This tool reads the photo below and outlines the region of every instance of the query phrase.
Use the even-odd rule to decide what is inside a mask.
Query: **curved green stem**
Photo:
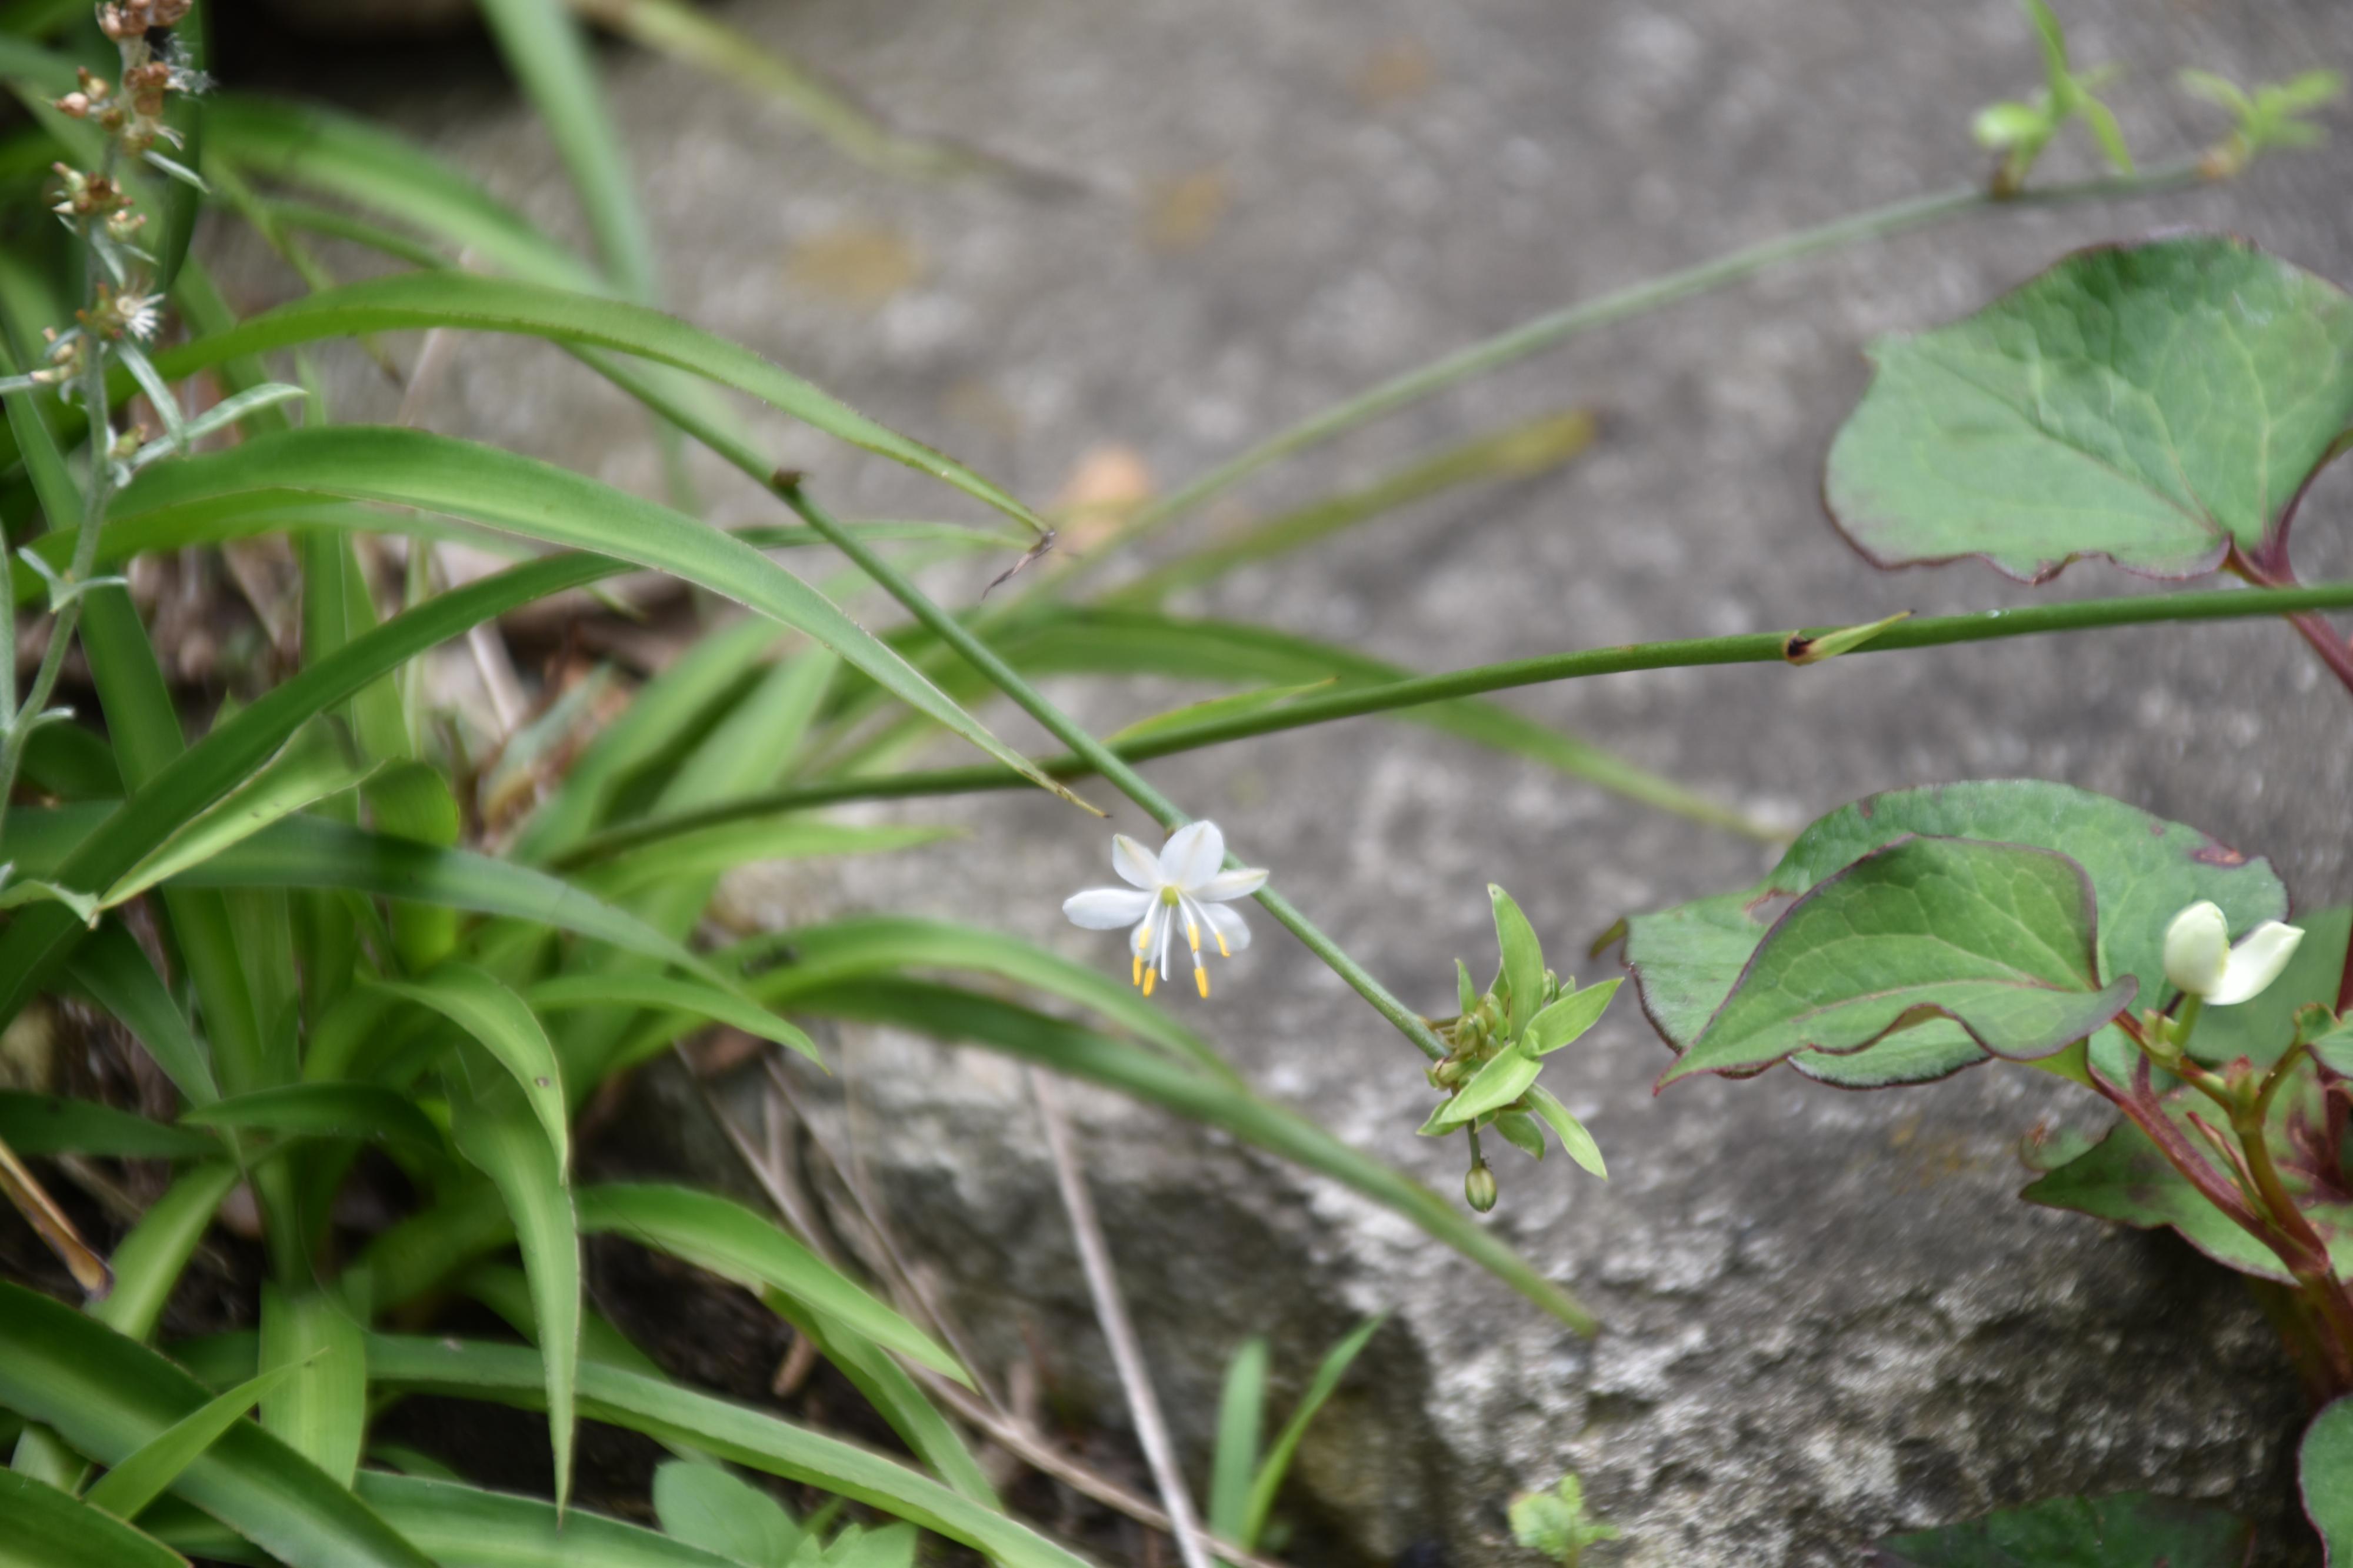
[[[1789,640],[1839,628],[1819,628],[1666,641],[1559,653],[1355,688],[1248,714],[1176,726],[1119,746],[1091,740],[1091,750],[1122,765],[1261,735],[1518,687],[1641,670],[1733,664],[1781,663]],[[2047,605],[1901,621],[1843,658],[1900,650],[2106,627],[2242,618],[2353,607],[2353,581],[2288,589],[2203,590]],[[584,839],[554,863],[558,869],[605,858],[669,836],[732,821],[852,800],[921,797],[1028,786],[1028,781],[1008,769],[983,764],[832,780],[743,797],[703,811],[639,821]],[[1039,760],[1041,771],[1062,780],[1107,772],[1094,756],[1075,747],[1070,753]],[[965,626],[944,616],[959,643],[968,643],[1003,667]]]
[[[952,615],[941,608],[885,559],[807,499],[797,482],[779,479],[774,488],[803,519],[999,689],[1066,745],[1084,769],[1100,774],[1170,831],[1190,818],[1139,774],[1127,762],[1047,699]],[[1442,1058],[1446,1051],[1423,1021],[1276,891],[1262,888],[1256,897],[1271,916],[1291,931],[1432,1060]]]
[[[1145,537],[1250,475],[1288,457],[1491,370],[1593,330],[1617,323],[1754,276],[1771,268],[1862,240],[1883,237],[1988,209],[2057,205],[2091,200],[2134,198],[2192,185],[2204,179],[2197,160],[2186,160],[2136,175],[2096,179],[2002,195],[1975,184],[1895,203],[1752,245],[1694,266],[1551,311],[1382,382],[1269,437],[1139,511],[1092,559],[1101,559],[1110,547]]]

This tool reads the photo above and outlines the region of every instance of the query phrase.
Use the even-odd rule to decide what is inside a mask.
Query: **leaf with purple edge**
[[[2088,1036],[2129,1005],[2138,984],[2128,977],[2102,984],[2095,949],[2096,909],[2089,879],[2076,863],[2053,850],[1963,839],[1907,837],[1873,851],[1815,887],[1788,909],[1762,942],[1723,1005],[1661,1084],[1703,1071],[1751,1074],[1801,1050],[1850,1055],[1896,1033],[1941,1018],[1957,1024],[1981,1050],[2013,1059],[2039,1059]]]
[[[2082,556],[2105,556],[2138,574],[2179,579],[2215,571],[2232,549],[2253,554],[2273,544],[2299,491],[2353,421],[2353,300],[2341,289],[2230,237],[2190,237],[2081,251],[1966,319],[1936,331],[1880,340],[1871,348],[1876,376],[1831,450],[1824,492],[1834,521],[1866,558],[1884,568],[1978,556],[2010,576],[2039,583]]]
[[[2099,973],[2111,979],[2136,978],[2141,1005],[2160,1004],[2166,994],[2161,952],[2165,923],[2182,907],[2203,899],[2221,906],[2234,931],[2287,915],[2286,893],[2266,860],[2249,858],[2199,832],[2091,792],[2040,780],[1977,781],[1884,793],[1849,805],[1820,819],[1799,835],[1771,873],[1749,888],[1629,919],[1624,959],[1634,972],[1644,1011],[1671,1048],[1681,1051],[1708,1025],[1779,914],[1816,884],[1881,846],[1910,834],[2033,846],[2061,851],[2081,865],[2091,879],[2099,912]],[[1843,1087],[1868,1088],[1934,1080],[1987,1059],[1958,1026],[1940,1021],[1908,1029],[1851,1057],[1800,1053],[1790,1060],[1799,1072]],[[2096,1054],[2113,1030],[2094,1039]]]

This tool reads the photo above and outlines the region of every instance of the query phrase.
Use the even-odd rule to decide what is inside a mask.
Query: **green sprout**
[[[1595,1519],[1588,1512],[1579,1479],[1574,1472],[1562,1476],[1555,1491],[1526,1494],[1514,1500],[1508,1510],[1510,1521],[1517,1542],[1544,1554],[1563,1568],[1577,1568],[1583,1551],[1595,1544],[1620,1538],[1618,1528]]]
[[[1448,1093],[1419,1131],[1433,1137],[1463,1128],[1469,1133],[1472,1164],[1465,1184],[1466,1201],[1480,1213],[1493,1209],[1497,1184],[1481,1152],[1479,1131],[1487,1128],[1533,1158],[1541,1159],[1547,1147],[1542,1128],[1548,1125],[1576,1163],[1606,1180],[1606,1167],[1590,1134],[1554,1095],[1535,1085],[1544,1056],[1579,1038],[1601,1016],[1621,982],[1614,979],[1580,989],[1546,967],[1540,945],[1525,914],[1504,889],[1489,885],[1501,959],[1498,976],[1483,994],[1475,991],[1468,967],[1457,960],[1459,1016],[1436,1026],[1449,1051],[1427,1071],[1431,1085]]]
[[[2005,155],[1992,183],[1995,195],[2008,196],[2021,190],[2034,164],[2053,138],[2070,121],[2080,119],[2116,168],[2128,176],[2135,172],[2134,163],[2114,114],[2094,92],[2116,76],[2115,68],[2102,67],[2078,75],[2070,64],[2063,28],[2044,0],[2020,0],[2042,43],[2046,72],[2046,88],[2031,100],[1999,101],[1980,110],[1972,125],[1973,135],[1981,145]]]
[[[2310,123],[2306,117],[2337,100],[2343,93],[2344,80],[2337,71],[2324,69],[2308,72],[2284,82],[2259,86],[2252,96],[2227,79],[2209,71],[2191,69],[2179,73],[2183,89],[2229,110],[2238,122],[2232,133],[2205,154],[2200,169],[2211,178],[2227,178],[2241,173],[2266,148],[2308,148],[2326,140],[2324,128]]]

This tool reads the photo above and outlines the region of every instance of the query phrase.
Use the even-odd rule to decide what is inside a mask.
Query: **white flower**
[[[2303,930],[2276,921],[2263,922],[2234,949],[2230,946],[2227,921],[2221,910],[2211,901],[2200,901],[2181,910],[2168,925],[2164,944],[2164,966],[2167,978],[2183,993],[2221,1006],[2246,1002],[2265,990],[2284,970],[2303,937]]]
[[[1132,887],[1095,889],[1074,894],[1062,906],[1071,922],[1089,929],[1106,930],[1131,925],[1132,982],[1149,996],[1156,980],[1166,979],[1172,934],[1181,922],[1191,953],[1199,994],[1208,996],[1209,984],[1201,947],[1205,930],[1222,957],[1248,947],[1250,932],[1240,912],[1222,906],[1256,891],[1268,879],[1264,868],[1220,870],[1226,855],[1222,834],[1214,823],[1203,820],[1178,828],[1156,856],[1146,846],[1124,835],[1113,836],[1112,858],[1114,871]]]
[[[116,312],[124,332],[134,339],[142,341],[153,337],[159,323],[158,300],[155,296],[127,290],[118,296],[115,303]]]

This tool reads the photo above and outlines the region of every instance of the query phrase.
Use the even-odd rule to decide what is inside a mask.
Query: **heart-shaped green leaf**
[[[2325,1543],[2327,1564],[2338,1568],[2353,1559],[2353,1399],[2340,1398],[2323,1410],[2308,1428],[2300,1449],[2300,1481],[2306,1512]]]
[[[1958,1025],[1979,1049],[2014,1059],[2038,1059],[2088,1036],[2130,1004],[2137,983],[2128,978],[2103,985],[2097,966],[2095,904],[2089,879],[2076,863],[2053,851],[2015,845],[1913,837],[1876,849],[1816,886],[1774,924],[1724,1005],[1661,1084],[1702,1071],[1751,1074],[1804,1049],[1846,1055],[1903,1030],[1942,1017]]]
[[[2353,421],[2353,299],[2334,286],[2231,237],[2198,237],[2082,251],[1957,324],[1873,344],[1874,382],[1831,451],[1825,492],[1833,519],[1869,560],[1887,567],[1977,555],[2020,580],[2043,581],[2077,557],[2101,554],[2146,575],[2186,577],[2215,570],[2232,548],[2254,552],[2274,538],[2285,510]]]
[[[1646,1013],[1672,1049],[1686,1049],[1721,1006],[1776,920],[1794,900],[1872,850],[1907,835],[1975,839],[2056,849],[2079,864],[2090,878],[2099,915],[2098,973],[2107,980],[2136,979],[2141,1005],[2160,1005],[2166,993],[2161,953],[2164,927],[2179,909],[2203,899],[2221,906],[2233,932],[2286,915],[2285,892],[2266,861],[2248,858],[2187,826],[2171,824],[2107,797],[2052,783],[2018,780],[1977,782],[1876,795],[1839,809],[1805,829],[1769,875],[1751,888],[1630,919],[1625,956],[1634,972]],[[1985,1054],[1956,1024],[1935,1022],[1899,1033],[1852,1057],[1801,1053],[1790,1059],[1801,1073],[1847,1087],[1876,1087],[1936,1079],[1985,1059]]]

